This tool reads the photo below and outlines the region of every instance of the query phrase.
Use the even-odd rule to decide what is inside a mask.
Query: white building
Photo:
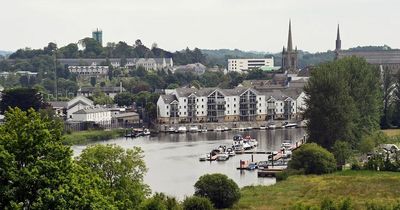
[[[72,114],[72,121],[79,122],[93,122],[101,124],[111,124],[111,111],[103,108],[93,107],[89,108],[83,109],[77,111]]]
[[[265,66],[270,67],[274,67],[274,58],[272,57],[270,58],[250,59],[228,59],[228,72],[235,71],[240,73],[250,71],[248,70],[259,68]]]
[[[107,66],[100,66],[93,65],[89,66],[68,66],[68,71],[71,73],[75,73],[82,77],[94,77],[92,76],[99,77],[104,77],[108,75],[109,67]]]
[[[288,120],[301,118],[302,113],[305,109],[305,105],[304,101],[305,95],[302,89],[292,89],[268,90],[259,91],[251,88],[238,87],[234,89],[204,88],[200,89],[190,88],[181,88],[170,90],[166,90],[166,95],[161,95],[157,103],[158,119],[159,123],[166,123],[219,122],[254,121],[261,121],[277,119]]]
[[[78,96],[73,99],[67,102],[67,108],[66,106],[67,112],[67,117],[68,119],[72,119],[73,117],[73,113],[74,113],[80,110],[88,108],[95,106],[94,105],[93,101],[83,96]]]

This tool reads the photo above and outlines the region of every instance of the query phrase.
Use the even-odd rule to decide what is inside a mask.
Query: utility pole
[[[57,73],[56,58],[57,49],[55,49],[54,52],[54,57],[53,62],[54,60],[54,65],[55,81],[55,96],[57,102],[58,100],[58,89],[57,80],[58,82]]]

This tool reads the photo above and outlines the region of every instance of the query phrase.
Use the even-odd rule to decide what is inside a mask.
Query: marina
[[[160,192],[175,196],[181,200],[187,195],[193,194],[194,190],[193,185],[201,175],[212,173],[222,173],[233,179],[240,187],[251,185],[270,185],[275,183],[275,178],[265,178],[257,176],[260,169],[256,170],[237,170],[241,160],[252,160],[255,162],[268,161],[268,151],[278,151],[284,142],[291,139],[301,139],[305,133],[304,129],[300,128],[294,129],[258,130],[255,129],[248,131],[241,132],[237,131],[211,132],[183,133],[160,133],[155,136],[143,136],[136,138],[119,138],[106,141],[97,142],[103,144],[116,144],[121,146],[126,149],[136,146],[141,147],[144,152],[144,158],[148,171],[144,177],[145,183],[149,185],[153,193]],[[242,153],[235,151],[235,156],[229,156],[229,160],[211,161],[199,161],[199,157],[222,145],[232,145],[233,137],[238,134],[245,136],[249,135],[257,140],[258,144],[256,149],[243,151]],[[76,145],[72,147],[74,155],[78,155],[86,146],[82,145]],[[274,167],[279,167],[275,165],[280,161],[274,163]]]

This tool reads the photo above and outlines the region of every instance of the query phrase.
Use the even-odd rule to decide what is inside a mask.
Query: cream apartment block
[[[251,88],[238,87],[234,89],[204,88],[200,89],[192,88],[182,88],[167,90],[165,95],[161,95],[157,103],[158,122],[162,124],[191,123],[220,122],[257,121],[261,121],[277,119],[292,119],[301,118],[302,111],[306,108],[304,101],[305,95],[303,91],[299,89],[271,90],[261,92]]]
[[[274,67],[274,61],[273,57],[269,58],[251,59],[228,59],[228,72],[232,71],[241,72],[239,73],[250,71],[248,70],[259,68],[263,66],[272,67]]]

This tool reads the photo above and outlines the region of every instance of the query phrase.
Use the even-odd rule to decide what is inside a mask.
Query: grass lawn
[[[67,145],[84,144],[95,141],[107,140],[119,137],[121,137],[125,134],[125,130],[123,129],[118,129],[116,130],[95,130],[85,131],[73,132],[69,134],[64,135],[64,139],[63,143]]]
[[[387,130],[383,130],[381,131],[387,135],[387,136],[392,137],[400,136],[400,129],[385,129]]]
[[[337,202],[349,197],[356,209],[365,209],[365,203],[370,202],[382,203],[386,202],[395,203],[400,200],[400,173],[392,172],[356,171],[349,170],[332,174],[318,176],[314,175],[304,176],[291,176],[286,180],[271,186],[255,186],[245,187],[241,190],[242,196],[238,204],[234,205],[234,209],[281,209],[291,207],[296,204],[301,203],[305,205],[315,205],[319,206],[321,202],[324,198],[329,198]]]

